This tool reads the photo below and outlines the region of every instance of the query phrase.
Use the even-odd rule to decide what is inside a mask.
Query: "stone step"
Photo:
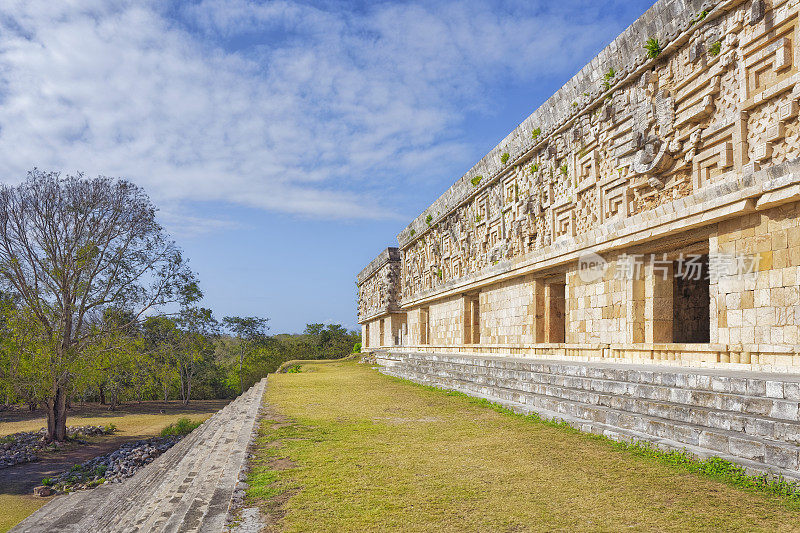
[[[512,377],[494,377],[491,372],[487,374],[472,374],[466,365],[455,370],[451,364],[448,368],[440,368],[432,364],[416,364],[397,367],[415,369],[420,372],[440,377],[453,377],[474,382],[486,386],[513,389],[580,402],[609,407],[630,412],[657,416],[662,418],[720,429],[732,430],[794,444],[800,444],[800,422],[771,417],[751,412],[743,413],[742,406],[747,406],[747,400],[738,399],[733,395],[728,394],[729,400],[709,403],[740,408],[735,411],[722,408],[698,406],[696,402],[684,403],[654,399],[632,395],[598,391],[591,388],[579,388],[542,384],[543,380],[535,381],[537,377],[518,372]]]
[[[395,362],[391,364],[408,364],[434,368],[460,369],[472,375],[482,375],[514,379],[537,383],[638,398],[645,398],[704,408],[733,412],[791,422],[800,422],[800,401],[768,396],[759,393],[762,389],[753,385],[756,380],[751,378],[740,378],[751,381],[751,388],[743,387],[738,391],[709,391],[707,387],[695,388],[684,379],[678,380],[682,386],[656,385],[622,381],[608,377],[586,376],[569,376],[557,373],[562,368],[558,365],[532,365],[534,369],[520,368],[507,369],[507,366],[519,366],[513,361],[499,360],[490,365],[476,359],[429,359],[410,356],[399,363]],[[770,390],[790,391],[796,376],[770,375],[771,379],[759,381],[771,383]],[[605,372],[605,376],[620,376],[619,372]],[[550,372],[541,369],[550,367]],[[709,378],[714,375],[704,374]]]
[[[569,416],[573,419],[602,424],[622,430],[637,432],[649,439],[665,439],[690,447],[704,448],[710,454],[720,454],[762,465],[762,469],[780,473],[795,478],[800,478],[798,467],[798,446],[740,432],[720,429],[643,414],[562,398],[528,392],[515,388],[511,389],[484,385],[469,379],[433,375],[426,371],[419,372],[405,365],[382,369],[387,373],[422,383],[469,393],[476,396],[497,398],[526,406],[537,412],[541,409]]]
[[[409,352],[380,352],[375,354],[383,365],[394,361],[418,359],[474,365],[480,367],[519,370],[570,377],[583,377],[646,385],[662,385],[670,388],[723,393],[745,394],[749,396],[800,401],[800,374],[784,374],[734,370],[708,369],[621,363],[583,362],[498,356]]]
[[[120,532],[139,531],[219,531],[224,528],[237,482],[247,456],[247,449],[254,433],[266,382],[266,378],[214,415],[188,436],[131,478],[120,484],[105,484],[91,491],[84,491],[55,498],[12,530],[16,532],[51,531],[83,532],[88,531]]]
[[[742,465],[748,473],[755,475],[768,474],[776,476],[782,476],[790,480],[800,480],[797,472],[779,468],[725,453],[664,438],[657,437],[638,431],[625,429],[573,416],[569,414],[550,410],[539,407],[533,408],[528,404],[508,400],[498,397],[483,394],[467,389],[451,388],[473,397],[486,399],[521,414],[535,414],[546,420],[563,421],[582,431],[605,436],[613,440],[632,442],[648,442],[658,448],[666,451],[673,450],[679,451],[684,450],[693,455],[700,458],[719,457]],[[401,373],[385,368],[380,371],[385,374],[408,379]]]

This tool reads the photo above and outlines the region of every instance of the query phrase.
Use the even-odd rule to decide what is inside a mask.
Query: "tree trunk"
[[[244,352],[240,353],[239,364],[240,389],[240,394],[244,393],[243,388],[243,366]]]
[[[186,395],[184,401],[184,405],[188,405],[190,400],[191,394],[191,381],[192,383],[191,377],[187,375],[187,388]]]
[[[67,416],[66,409],[66,391],[64,387],[60,385],[56,385],[54,394],[47,401],[47,440],[51,442],[55,440],[62,442],[66,440],[66,420]]]
[[[107,401],[106,403],[105,391],[103,386],[100,386],[99,389],[100,401],[101,405],[106,405]]]
[[[164,403],[167,403],[168,401],[168,388],[166,380],[164,382]]]

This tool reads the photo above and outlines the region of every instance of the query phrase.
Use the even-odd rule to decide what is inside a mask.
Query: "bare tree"
[[[49,440],[66,439],[66,404],[67,386],[84,361],[83,352],[90,345],[109,333],[108,327],[127,327],[123,324],[108,325],[94,319],[109,308],[129,310],[132,320],[140,320],[150,310],[181,299],[187,293],[183,288],[196,285],[194,276],[185,263],[179,250],[156,220],[156,209],[142,189],[128,181],[103,177],[88,179],[81,175],[61,177],[58,173],[33,169],[22,184],[0,186],[0,289],[17,296],[20,310],[35,321],[40,338],[39,346],[46,351],[48,368],[44,369]]]

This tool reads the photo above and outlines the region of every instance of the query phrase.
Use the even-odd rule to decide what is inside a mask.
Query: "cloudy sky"
[[[0,3],[0,180],[17,183],[32,168],[125,177],[144,187],[159,206],[161,220],[186,251],[215,313],[268,316],[274,331],[301,331],[307,322],[336,322],[356,327],[354,275],[386,246],[396,245],[395,235],[411,220],[646,9],[653,0],[569,0],[393,2],[369,1],[346,2],[215,0],[172,2],[165,0],[5,0]]]

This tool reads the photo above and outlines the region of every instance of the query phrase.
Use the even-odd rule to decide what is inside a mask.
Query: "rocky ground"
[[[0,438],[0,469],[20,464],[38,460],[40,454],[47,451],[56,451],[65,445],[57,442],[47,443],[46,438],[46,428],[37,431],[16,433]],[[88,426],[74,426],[66,428],[68,437],[73,443],[85,443],[83,438],[93,436],[113,434],[116,429],[113,425],[103,427],[87,425]]]
[[[68,471],[56,476],[43,479],[43,487],[37,487],[36,494],[45,495],[90,489],[104,483],[118,483],[134,475],[136,471],[150,463],[180,440],[181,436],[155,437],[149,439],[126,443],[115,451],[89,460],[81,464],[76,464]]]

